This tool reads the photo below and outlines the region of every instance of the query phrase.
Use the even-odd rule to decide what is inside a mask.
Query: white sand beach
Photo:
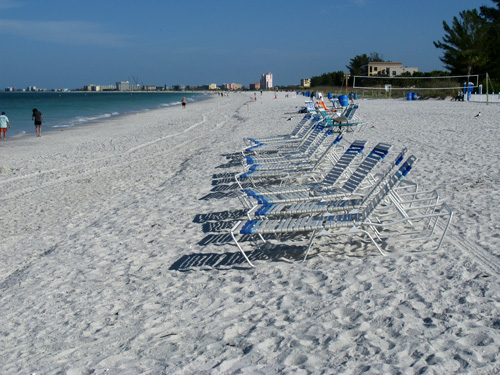
[[[354,237],[322,238],[306,261],[301,263],[300,248],[280,249],[281,256],[254,260],[256,267],[251,269],[230,237],[230,228],[245,212],[231,187],[233,174],[242,169],[235,155],[244,147],[243,137],[260,137],[290,132],[303,115],[296,113],[304,98],[273,94],[236,93],[196,103],[121,117],[70,129],[42,133],[41,139],[30,135],[0,143],[1,229],[0,254],[0,374],[17,374],[491,374],[500,373],[500,189],[500,105],[434,100],[359,100],[359,116],[368,123],[361,131],[348,134],[345,138],[391,143],[396,151],[405,146],[420,159],[410,177],[424,190],[436,188],[455,214],[441,249],[434,253],[411,254],[427,245],[407,241],[384,257],[368,241]],[[251,252],[256,246],[248,240],[244,245]]]

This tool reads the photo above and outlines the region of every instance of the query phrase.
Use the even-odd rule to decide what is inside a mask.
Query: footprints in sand
[[[5,200],[17,197],[59,184],[74,180],[81,182],[89,182],[92,176],[103,170],[114,169],[130,165],[132,160],[136,163],[140,160],[150,159],[173,152],[184,147],[191,142],[199,138],[206,136],[203,131],[197,132],[192,132],[197,128],[206,124],[210,125],[210,121],[208,115],[216,111],[212,109],[202,114],[202,120],[178,132],[169,134],[138,145],[123,151],[118,151],[115,140],[110,145],[113,151],[110,156],[102,157],[95,157],[90,154],[86,156],[84,154],[85,161],[81,161],[81,158],[75,158],[76,162],[68,162],[66,160],[64,165],[59,164],[56,168],[42,170],[26,174],[6,178],[0,181],[0,185],[4,190],[10,192],[1,196],[0,200]],[[152,152],[146,152],[141,155],[134,155],[139,151],[157,146],[157,145],[167,141],[172,144],[167,144],[166,148],[157,148]],[[174,138],[187,134],[191,135],[188,139],[177,142],[173,141]],[[11,168],[3,167],[2,172],[10,175],[12,172]],[[215,127],[221,127],[225,121],[215,123]],[[90,142],[87,147],[90,152],[93,146]],[[193,138],[192,134],[199,134]],[[102,143],[97,146],[101,147]]]

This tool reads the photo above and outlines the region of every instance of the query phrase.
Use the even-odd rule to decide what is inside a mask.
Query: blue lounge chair
[[[411,170],[418,159],[412,154],[397,171],[371,198],[362,211],[338,215],[326,215],[316,216],[312,215],[298,218],[275,219],[269,220],[258,220],[238,221],[235,226],[231,229],[231,235],[237,246],[242,253],[247,262],[253,267],[254,266],[240,244],[237,239],[237,235],[257,235],[265,242],[262,235],[267,234],[280,234],[285,233],[310,234],[310,239],[305,253],[304,260],[306,259],[311,248],[313,241],[316,237],[325,235],[332,236],[359,234],[366,234],[380,253],[385,256],[386,254],[377,243],[374,238],[369,232],[377,225],[389,226],[391,223],[381,223],[371,218],[376,208],[387,196],[393,187],[399,183]],[[447,212],[444,213],[450,216],[439,245],[440,246],[445,234],[451,220],[452,213],[448,206],[444,205]],[[427,215],[416,216],[416,219],[424,218],[427,219],[432,216]],[[409,219],[405,219],[397,222],[404,222],[409,223]],[[374,237],[381,238],[377,232]],[[435,213],[436,217],[442,215]]]
[[[335,166],[328,174],[324,180],[318,183],[290,186],[274,189],[271,194],[259,192],[258,188],[254,189],[245,189],[243,192],[257,200],[257,205],[267,205],[260,212],[270,212],[274,209],[272,205],[289,202],[329,200],[353,194],[360,185],[378,163],[385,158],[392,146],[388,144],[382,143],[377,144],[369,154],[362,162],[342,187],[336,188],[335,184],[340,178],[356,155],[356,146],[353,142],[352,148],[348,149]]]
[[[363,161],[354,172],[347,180],[341,188],[334,190],[330,188],[321,200],[304,200],[295,202],[275,203],[269,203],[257,206],[248,213],[260,217],[270,217],[287,216],[309,214],[319,214],[329,212],[349,211],[356,207],[361,207],[370,198],[372,193],[377,190],[378,186],[386,181],[392,171],[400,165],[407,151],[407,147],[403,149],[376,182],[374,177],[370,189],[367,193],[355,193],[363,181],[382,160],[386,154],[381,152],[374,152],[377,147]],[[408,196],[413,192],[406,188]],[[333,196],[333,199],[328,199],[329,196]],[[399,197],[394,198],[401,200]]]
[[[240,173],[235,176],[235,180],[241,188],[241,181],[246,180],[250,180],[254,186],[257,181],[268,181],[271,179],[284,179],[293,176],[305,176],[313,174],[319,167],[324,160],[319,160],[312,166],[308,166],[304,168],[300,167],[289,169],[262,170],[252,169],[248,171]],[[359,140],[354,142],[346,151],[344,154],[336,163],[337,168],[343,167],[343,171],[352,162],[355,157],[361,153],[367,141],[361,141]],[[334,171],[332,170],[328,175],[333,175]]]

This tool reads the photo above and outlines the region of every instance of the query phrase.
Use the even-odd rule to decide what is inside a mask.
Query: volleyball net
[[[469,87],[473,86],[478,87],[479,83],[479,75],[458,75],[456,76],[415,77],[403,77],[399,76],[395,77],[379,76],[352,76],[353,80],[352,87],[357,89],[376,90],[384,90],[388,91],[393,90],[461,90],[468,86]]]

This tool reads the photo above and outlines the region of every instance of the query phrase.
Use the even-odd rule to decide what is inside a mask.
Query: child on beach
[[[33,111],[32,120],[34,120],[35,128],[36,126],[36,136],[40,137],[41,135],[41,126],[43,121],[44,123],[44,119],[41,112],[34,108]]]
[[[2,112],[1,116],[0,114],[0,138],[1,140],[5,140],[6,138],[7,126],[9,127],[7,128],[11,128],[9,120],[5,112]]]

